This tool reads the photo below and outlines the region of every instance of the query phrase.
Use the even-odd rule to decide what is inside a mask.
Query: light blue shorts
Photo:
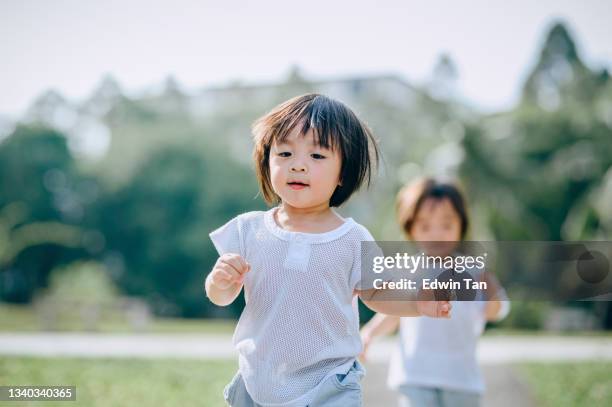
[[[362,407],[362,393],[360,381],[365,373],[365,369],[356,359],[354,364],[346,374],[339,374],[333,375],[325,380],[320,387],[312,402],[305,407]],[[224,390],[224,398],[227,404],[232,407],[261,407],[261,405],[254,402],[247,391],[240,372],[238,372]]]
[[[417,386],[413,385],[404,385],[399,387],[400,397],[400,407],[481,407],[481,394],[474,392],[453,390],[442,388]]]

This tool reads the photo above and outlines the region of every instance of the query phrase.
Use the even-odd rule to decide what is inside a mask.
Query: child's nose
[[[290,168],[292,172],[306,172],[307,170],[307,168],[302,162],[298,161],[294,161],[291,166],[291,168]]]

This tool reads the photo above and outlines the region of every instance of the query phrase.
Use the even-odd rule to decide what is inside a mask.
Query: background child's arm
[[[362,327],[361,331],[362,337],[366,336],[370,339],[389,334],[395,332],[399,325],[400,317],[388,315],[377,313],[372,319]]]
[[[504,318],[509,313],[509,302],[504,290],[499,281],[494,274],[488,272],[484,274],[484,281],[487,282],[486,299],[486,303],[484,309],[484,314],[487,321],[498,321]]]
[[[361,328],[361,337],[363,348],[360,358],[365,361],[369,346],[376,337],[386,335],[395,332],[399,325],[400,317],[393,316],[377,313],[372,319]]]
[[[239,294],[242,288],[245,275],[250,269],[250,266],[239,254],[227,253],[219,257],[213,269],[206,278],[205,285],[205,291],[210,301],[219,306],[225,306],[231,304]]]
[[[501,306],[501,301],[497,300],[489,300],[486,305],[485,308],[485,317],[487,321],[496,321],[500,312],[502,305]]]

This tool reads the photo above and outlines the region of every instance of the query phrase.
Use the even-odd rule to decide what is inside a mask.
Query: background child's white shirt
[[[334,373],[347,373],[362,347],[359,332],[359,318],[353,306],[353,290],[361,288],[361,241],[374,240],[368,230],[349,218],[338,228],[326,233],[314,234],[285,231],[274,222],[274,208],[265,212],[250,212],[238,216],[210,234],[211,239],[220,254],[231,252],[239,254],[251,265],[251,271],[245,276],[244,287],[246,304],[235,331],[233,341],[239,353],[239,368],[250,396],[259,404],[281,406],[304,406],[316,394],[317,386]]]
[[[485,311],[486,301],[452,301],[451,319],[442,319],[426,317],[414,318],[400,318],[399,342],[390,360],[388,386],[395,389],[404,384],[437,387],[481,393],[486,389],[477,360],[477,344],[486,324]],[[498,294],[502,300],[502,309],[498,313],[497,320],[503,319],[509,312],[510,304],[503,289]]]

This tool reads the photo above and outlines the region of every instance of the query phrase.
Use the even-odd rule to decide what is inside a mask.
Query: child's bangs
[[[322,106],[323,102],[316,100],[321,98],[315,98],[287,121],[285,125],[273,134],[271,141],[274,143],[283,143],[298,127],[300,136],[305,136],[311,129],[314,139],[314,145],[334,151],[341,146],[340,130],[333,119],[333,115],[329,110],[332,106],[326,106],[327,110]]]

